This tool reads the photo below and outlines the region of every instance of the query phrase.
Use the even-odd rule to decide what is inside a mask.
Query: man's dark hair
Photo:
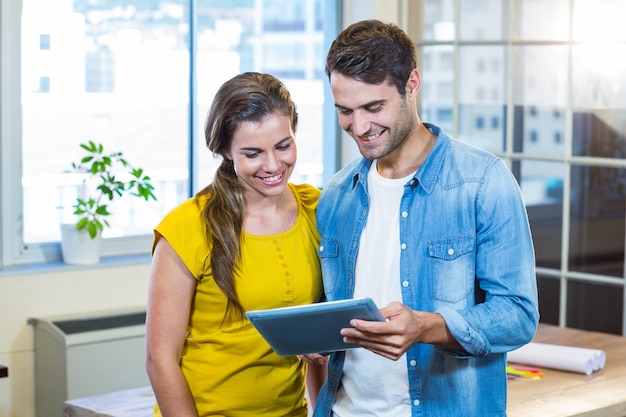
[[[395,86],[403,98],[406,91],[406,83],[412,70],[417,68],[416,50],[412,41],[406,33],[397,25],[385,23],[377,20],[364,20],[351,25],[342,31],[332,43],[327,56],[325,71],[328,77],[334,71],[344,76],[356,79],[369,84],[380,84],[386,81]]]

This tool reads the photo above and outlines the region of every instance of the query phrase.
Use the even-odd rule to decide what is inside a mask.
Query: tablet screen
[[[371,298],[354,299],[342,300],[264,310],[246,311],[246,316],[278,355],[285,356],[312,353],[321,353],[325,354],[334,351],[355,348],[360,346],[344,343],[343,338],[339,333],[341,328],[351,327],[349,321],[355,319],[385,321]]]

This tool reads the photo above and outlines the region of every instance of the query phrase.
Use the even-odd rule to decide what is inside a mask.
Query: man
[[[341,127],[353,138],[363,157],[343,168],[324,188],[317,211],[317,222],[322,238],[319,249],[327,300],[372,297],[379,306],[387,322],[352,321],[354,328],[342,329],[344,340],[364,347],[331,354],[327,380],[319,396],[314,416],[408,416],[467,417],[504,416],[506,412],[506,353],[529,342],[535,333],[538,317],[534,253],[525,207],[516,181],[503,162],[491,154],[452,139],[437,126],[421,122],[415,103],[421,84],[414,45],[406,33],[394,25],[372,20],[353,24],[340,33],[328,52],[326,67]]]

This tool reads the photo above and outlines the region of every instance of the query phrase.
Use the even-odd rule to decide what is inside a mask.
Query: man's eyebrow
[[[383,104],[388,100],[382,99],[378,100],[374,100],[366,103],[358,107],[361,108],[367,108],[376,106],[382,104]],[[336,108],[345,109],[350,109],[346,106],[344,106],[338,103],[334,103]]]

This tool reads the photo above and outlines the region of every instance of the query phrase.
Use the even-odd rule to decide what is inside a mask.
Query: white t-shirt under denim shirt
[[[354,298],[371,297],[380,309],[393,301],[402,301],[399,266],[400,261],[399,208],[404,186],[414,174],[398,179],[389,179],[378,175],[375,160],[371,165],[368,175],[370,206],[367,222],[360,239],[359,252],[356,259]],[[333,417],[351,417],[362,416],[395,417],[411,416],[411,402],[409,392],[408,374],[405,354],[396,361],[385,358],[366,349],[359,348],[346,350],[342,379],[342,386],[338,391],[333,410]]]

